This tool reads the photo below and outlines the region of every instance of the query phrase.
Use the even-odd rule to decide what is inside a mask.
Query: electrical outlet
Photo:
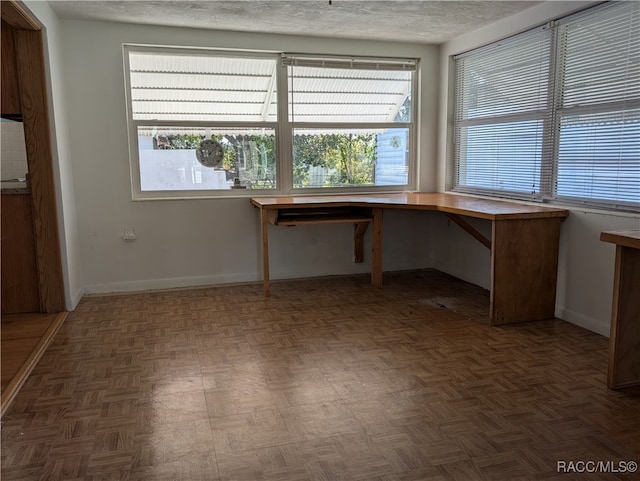
[[[134,228],[124,228],[123,240],[126,242],[131,242],[135,240],[136,236]]]

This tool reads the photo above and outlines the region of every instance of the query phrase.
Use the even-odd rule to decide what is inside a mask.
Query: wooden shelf
[[[316,224],[339,223],[357,223],[370,222],[373,220],[369,217],[357,217],[353,216],[349,217],[343,217],[335,215],[318,216],[316,215],[310,215],[306,216],[301,216],[284,219],[280,219],[277,223],[277,225],[284,226],[293,226],[307,224]]]
[[[351,223],[358,224],[372,222],[373,216],[370,209],[353,207],[332,207],[323,209],[282,209],[277,212],[277,216],[274,216],[272,223],[281,226],[292,226],[310,224]]]

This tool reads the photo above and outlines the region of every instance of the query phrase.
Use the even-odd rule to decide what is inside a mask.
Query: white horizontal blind
[[[377,58],[371,57],[351,57],[308,55],[288,54],[282,54],[282,63],[286,66],[315,67],[330,68],[376,70],[396,70],[415,71],[417,67],[416,59]]]
[[[548,119],[551,33],[549,29],[540,28],[512,38],[456,57],[456,97],[455,120],[456,166],[454,190],[481,193],[491,193],[513,197],[536,198],[540,196],[545,123]]]
[[[287,74],[287,112],[293,148],[293,189],[355,188],[362,189],[383,188],[397,190],[406,188],[414,183],[415,170],[414,141],[414,115],[412,111],[417,63],[416,59],[287,54],[283,54],[281,63]]]
[[[455,190],[518,198],[527,198],[629,210],[640,210],[640,2],[609,2],[557,21],[545,29],[536,29],[456,57],[456,105],[454,131],[455,151]]]
[[[640,2],[621,2],[609,4],[581,15],[571,17],[560,23],[558,58],[560,81],[558,96],[556,128],[558,141],[556,189],[555,197],[568,201],[618,206],[633,205],[640,208]]]
[[[132,119],[144,121],[164,121],[277,122],[277,103],[276,78],[277,58],[232,57],[207,53],[184,53],[167,50],[159,51],[133,48],[128,49],[128,64]]]
[[[410,122],[410,98],[412,87],[412,80],[416,65],[415,60],[338,57],[292,56],[282,56],[282,63],[287,67],[289,99],[289,117],[291,122],[302,123],[355,123],[362,124],[379,123]]]

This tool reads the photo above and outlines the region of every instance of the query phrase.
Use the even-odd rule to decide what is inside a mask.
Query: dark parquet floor
[[[2,480],[183,481],[293,481],[364,480],[374,481],[575,480],[639,480],[640,476],[619,462],[640,461],[640,390],[611,391],[606,388],[608,339],[557,319],[505,327],[488,326],[488,292],[438,272],[431,270],[385,274],[385,287],[370,287],[368,275],[274,282],[271,299],[263,298],[261,284],[134,294],[85,297],[67,320],[2,419]]]

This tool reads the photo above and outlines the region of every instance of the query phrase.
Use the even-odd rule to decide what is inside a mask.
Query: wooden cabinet
[[[2,88],[0,89],[1,99],[0,113],[4,117],[16,119],[21,118],[22,113],[15,55],[14,29],[2,19],[1,28],[1,41],[0,45],[1,55],[1,82]]]
[[[33,223],[31,209],[30,195],[26,192],[22,194],[1,194],[1,295],[2,314],[40,312],[40,301],[36,259]]]

